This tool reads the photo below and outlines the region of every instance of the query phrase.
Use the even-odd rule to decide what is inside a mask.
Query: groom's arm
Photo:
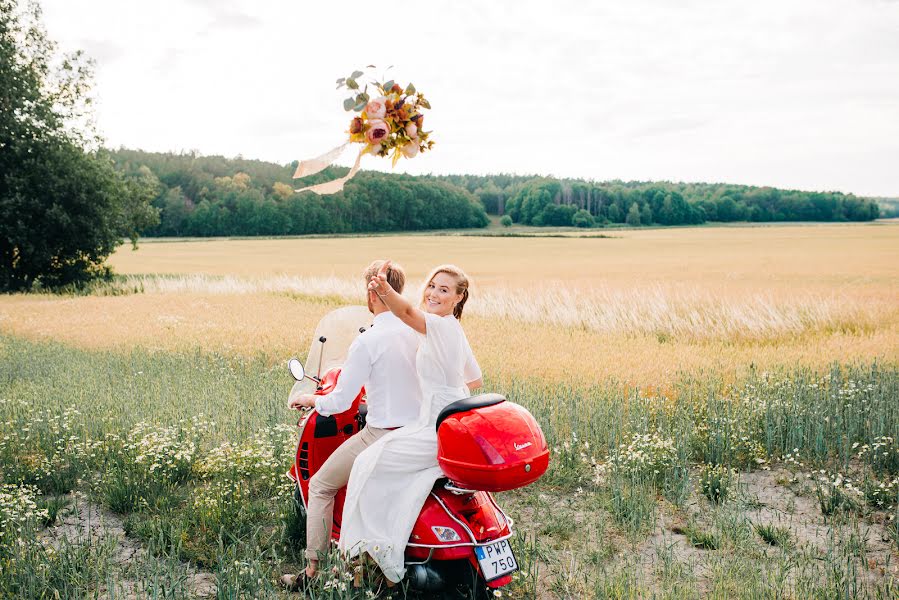
[[[370,353],[358,337],[351,345],[348,354],[347,359],[341,368],[341,372],[335,390],[324,396],[316,396],[315,407],[317,411],[324,416],[328,416],[346,411],[351,407],[354,400],[358,395],[371,373],[372,367]]]

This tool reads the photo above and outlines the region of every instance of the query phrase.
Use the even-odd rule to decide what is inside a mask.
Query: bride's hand
[[[373,291],[380,296],[385,294],[392,288],[387,280],[387,275],[391,262],[390,260],[385,260],[377,274],[373,276],[369,284],[369,290]]]

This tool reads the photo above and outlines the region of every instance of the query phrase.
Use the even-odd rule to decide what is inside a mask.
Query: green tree
[[[608,217],[611,222],[616,223],[621,223],[621,212],[617,204],[614,203],[609,206],[608,211]]]
[[[511,227],[513,223],[512,218],[508,215],[504,215],[500,220],[501,225],[505,227]]]
[[[595,219],[586,209],[579,209],[574,215],[572,219],[572,224],[577,227],[584,228],[594,227],[595,223]]]
[[[504,210],[504,192],[491,180],[485,187],[479,188],[474,192],[480,201],[487,213],[492,214],[502,215]]]
[[[641,223],[645,225],[649,225],[653,223],[653,213],[649,203],[645,203],[643,207],[640,214],[640,219]]]
[[[160,223],[160,210],[151,204],[159,192],[160,186],[159,180],[148,167],[142,166],[136,176],[124,178],[124,189],[122,209],[119,215],[120,222],[119,226],[120,234],[131,239],[132,249],[137,250],[137,241],[141,232],[147,231]]]
[[[58,57],[54,43],[47,38],[40,22],[40,11],[36,3],[21,7],[18,0],[0,0],[0,191],[0,291],[28,290],[38,283],[49,286],[77,283],[109,272],[102,263],[120,242],[123,234],[136,238],[139,230],[155,222],[155,211],[147,204],[153,193],[151,179],[126,179],[119,173],[93,133],[89,94],[92,64],[80,53]]]
[[[626,224],[633,226],[639,226],[641,222],[640,210],[638,204],[635,202],[631,204],[631,205],[626,218]]]

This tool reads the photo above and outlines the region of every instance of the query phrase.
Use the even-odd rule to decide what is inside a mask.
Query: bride
[[[388,434],[360,454],[354,464],[348,483],[339,547],[352,558],[366,551],[376,561],[387,578],[396,584],[405,576],[404,551],[417,517],[434,483],[442,474],[437,461],[436,418],[446,405],[471,395],[469,391],[481,386],[481,373],[459,321],[469,294],[469,280],[462,270],[452,265],[438,266],[429,276],[422,295],[421,310],[414,307],[387,282],[386,273],[391,261],[386,261],[368,285],[397,317],[423,337],[415,360],[423,394],[422,408],[416,422]]]

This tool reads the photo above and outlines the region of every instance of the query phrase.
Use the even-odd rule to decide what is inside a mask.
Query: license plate
[[[519,569],[518,565],[508,540],[504,540],[488,544],[475,546],[475,552],[483,575],[485,580],[489,581],[516,571]]]

